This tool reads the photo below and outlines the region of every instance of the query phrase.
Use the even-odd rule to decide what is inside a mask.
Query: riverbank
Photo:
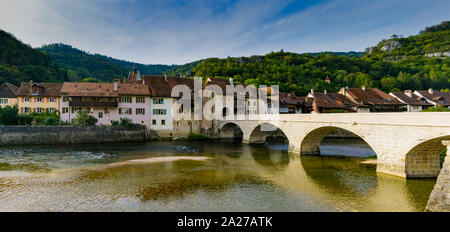
[[[75,126],[0,126],[0,146],[17,145],[35,145],[58,144],[79,144],[102,143],[122,143],[145,142],[148,138],[146,128],[142,126],[130,128],[119,126],[110,126],[106,127],[98,126],[83,127]]]

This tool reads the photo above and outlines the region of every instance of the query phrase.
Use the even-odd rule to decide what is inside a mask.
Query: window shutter
[[[122,102],[122,97],[119,97],[119,102]]]
[[[24,111],[24,108],[22,106],[21,108],[21,113],[25,112]]]
[[[123,109],[119,108],[119,114],[122,114],[122,110]]]
[[[153,115],[156,115],[156,109],[153,109]]]
[[[131,115],[132,113],[132,109],[130,107],[128,110],[128,114]]]
[[[141,102],[145,103],[145,97],[142,97],[142,98],[143,101]]]
[[[143,113],[145,116],[145,108],[143,108]]]
[[[23,97],[22,97],[21,100],[23,103],[25,98]]]
[[[138,108],[136,108],[136,116],[138,113]]]

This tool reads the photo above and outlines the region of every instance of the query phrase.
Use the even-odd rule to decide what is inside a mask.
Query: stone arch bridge
[[[440,170],[439,154],[446,148],[441,142],[445,140],[450,140],[450,113],[444,112],[438,112],[428,113],[423,112],[419,113],[353,113],[331,114],[302,114],[256,115],[254,119],[248,120],[223,120],[216,122],[220,138],[227,138],[242,137],[243,143],[263,143],[275,128],[283,132],[289,141],[289,152],[301,154],[320,154],[320,141],[332,131],[338,128],[351,132],[364,140],[373,149],[377,156],[377,171],[406,178],[417,178],[438,177]]]

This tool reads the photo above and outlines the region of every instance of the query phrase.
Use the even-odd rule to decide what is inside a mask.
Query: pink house
[[[111,125],[113,121],[118,121],[122,118],[129,118],[135,123],[150,126],[150,99],[150,95],[148,87],[144,85],[136,83],[119,83],[116,79],[114,83],[81,83],[65,82],[60,89],[61,100],[60,109],[61,121],[70,122],[76,117],[78,110],[84,110],[98,119],[98,125]]]

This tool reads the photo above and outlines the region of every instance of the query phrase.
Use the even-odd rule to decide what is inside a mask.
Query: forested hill
[[[129,71],[134,67],[143,74],[154,75],[159,75],[172,68],[177,67],[174,65],[146,65],[117,59],[97,54],[91,54],[64,44],[52,44],[41,47],[40,50],[51,56],[54,62],[68,71],[68,76],[71,81],[88,80],[95,81],[95,79],[102,81],[111,81],[115,78],[122,78],[127,76]]]
[[[368,55],[372,58],[389,58],[396,60],[407,58],[413,56],[421,56],[434,53],[450,52],[450,20],[434,26],[428,27],[417,35],[415,35],[404,38],[398,35],[394,35],[389,39],[381,41],[378,45],[370,49]]]
[[[51,57],[38,50],[32,48],[28,45],[24,44],[13,36],[13,35],[2,30],[0,30],[0,83],[8,82],[13,84],[18,85],[23,81],[28,81],[32,79],[38,82],[62,82],[67,79],[66,72],[53,63]]]
[[[398,39],[399,43],[385,51],[380,50],[388,40],[383,41],[368,53],[362,56],[350,56],[328,53],[300,54],[282,51],[278,52],[273,52],[264,56],[241,57],[220,59],[216,58],[205,59],[188,72],[191,76],[216,77],[233,77],[236,83],[255,84],[279,84],[282,91],[292,91],[303,96],[312,88],[319,90],[337,91],[342,87],[360,87],[364,85],[368,87],[377,87],[387,91],[398,91],[406,89],[424,89],[428,88],[441,89],[450,89],[450,57],[426,57],[425,54],[436,52],[449,52],[450,32],[447,21],[442,24],[430,27],[416,36],[411,36],[407,38],[400,38],[394,35],[393,41]],[[327,76],[331,79],[330,85],[324,81]]]

